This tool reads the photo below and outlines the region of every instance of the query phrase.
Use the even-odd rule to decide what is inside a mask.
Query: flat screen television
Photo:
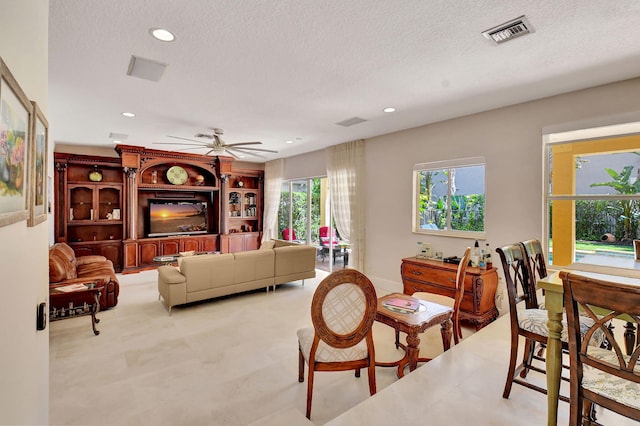
[[[207,233],[208,226],[207,202],[196,200],[155,200],[149,200],[149,219],[148,224],[149,228],[148,237],[183,235],[202,234]]]

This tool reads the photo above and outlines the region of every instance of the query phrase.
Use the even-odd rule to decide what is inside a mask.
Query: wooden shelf
[[[159,191],[182,191],[189,192],[196,191],[200,192],[219,191],[220,187],[215,186],[183,185],[161,184],[139,184],[138,187],[139,190],[152,191],[156,190]]]
[[[158,266],[151,259],[160,254],[174,254],[180,251],[221,251],[222,253],[258,249],[262,234],[263,184],[264,171],[260,170],[233,168],[234,159],[226,156],[209,156],[186,153],[155,150],[137,146],[119,145],[114,149],[120,157],[104,157],[54,153],[56,170],[55,197],[55,239],[71,243],[77,255],[102,254],[112,260],[118,271],[133,272]],[[153,199],[202,201],[207,203],[207,234],[172,237],[149,237],[149,202]],[[167,171],[174,166],[183,167],[188,177],[184,185],[172,185],[167,178]],[[100,182],[91,181],[88,175],[97,170],[103,175]],[[107,219],[106,214],[113,214],[113,209],[120,209],[120,219]],[[232,192],[238,193],[237,204],[229,204],[229,197]],[[231,216],[231,211],[237,211],[238,216]]]
[[[103,255],[113,262],[116,271],[122,271],[122,240],[124,236],[123,201],[124,176],[120,161],[116,158],[77,155],[73,154],[55,153],[54,157],[57,171],[55,187],[55,232],[56,242],[68,242],[77,256],[92,255]],[[89,175],[95,171],[99,171],[103,178],[99,181],[91,181]],[[114,210],[120,210],[120,220],[107,219],[107,214],[112,214]]]

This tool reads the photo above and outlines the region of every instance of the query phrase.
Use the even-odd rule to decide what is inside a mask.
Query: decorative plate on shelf
[[[173,166],[168,169],[166,174],[168,181],[172,184],[177,185],[181,185],[187,182],[188,178],[188,174],[186,170],[180,166]]]

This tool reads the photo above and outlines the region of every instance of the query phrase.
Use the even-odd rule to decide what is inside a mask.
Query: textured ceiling
[[[365,138],[494,108],[639,76],[640,72],[640,0],[592,0],[581,2],[562,0],[487,0],[465,1],[441,0],[180,0],[50,0],[49,49],[49,109],[50,137],[57,143],[113,147],[109,133],[128,134],[124,143],[159,149],[177,149],[182,147],[154,143],[176,141],[167,135],[190,138],[213,127],[223,128],[226,143],[262,140],[264,148],[279,150],[259,161],[285,157],[360,138]],[[480,32],[524,14],[535,32],[500,45],[491,45]],[[154,82],[126,75],[131,55],[169,64],[161,80]],[[149,36],[149,28],[164,27],[177,35],[177,41],[163,44]],[[335,124],[354,117],[368,120],[348,128]],[[125,110],[138,114],[133,120],[120,116]],[[396,113],[382,113],[387,105],[398,108]]]

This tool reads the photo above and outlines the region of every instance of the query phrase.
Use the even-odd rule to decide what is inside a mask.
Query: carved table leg
[[[563,327],[562,322],[562,313],[553,312],[549,309],[548,314],[549,319],[548,324],[548,328],[549,334],[547,346],[546,371],[548,395],[548,426],[557,425],[557,415],[559,395],[561,371],[562,365],[562,353],[561,334]]]
[[[409,368],[410,371],[414,371],[417,367],[419,351],[420,338],[419,338],[417,333],[413,332],[407,334],[407,353]]]
[[[95,302],[93,306],[91,308],[92,328],[95,335],[99,335],[100,331],[96,329],[96,324],[100,322],[100,319],[96,318],[96,314],[99,310],[99,300],[101,293],[100,291],[96,291],[94,294]]]
[[[449,350],[451,345],[452,331],[452,322],[451,320],[447,320],[441,323],[441,333],[444,351],[445,351]]]

